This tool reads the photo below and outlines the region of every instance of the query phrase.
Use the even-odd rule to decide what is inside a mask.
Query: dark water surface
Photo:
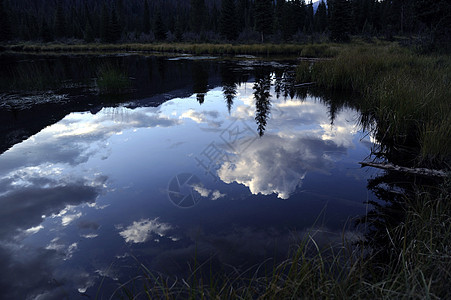
[[[0,289],[6,299],[77,299],[94,298],[102,281],[101,294],[110,295],[117,285],[139,274],[138,261],[149,269],[170,276],[189,276],[193,258],[215,270],[226,270],[231,266],[241,269],[256,265],[269,258],[277,260],[285,258],[291,245],[311,229],[318,244],[325,245],[341,239],[343,234],[351,238],[360,234],[351,229],[343,233],[344,226],[368,210],[364,202],[375,197],[365,188],[371,174],[356,163],[368,157],[372,143],[358,126],[359,114],[341,97],[321,97],[308,89],[294,87],[292,63],[272,63],[255,60],[229,61],[180,59],[132,55],[111,57],[8,57],[3,59],[3,78],[11,77],[19,68],[48,71],[49,85],[58,77],[65,85],[45,94],[33,92],[17,94],[20,78],[16,80],[16,92],[4,91],[1,104],[0,206]],[[112,63],[124,69],[131,78],[132,89],[125,95],[99,95],[95,88],[96,65]]]

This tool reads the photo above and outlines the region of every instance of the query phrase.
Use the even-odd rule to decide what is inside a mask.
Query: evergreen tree
[[[89,7],[88,6],[88,0],[85,0],[83,7],[83,11],[82,13],[84,20],[85,28],[86,30],[86,23],[90,22],[89,23],[92,30],[95,26],[94,25],[94,21],[91,16],[91,11]],[[93,37],[96,37],[97,35],[98,34],[93,31]]]
[[[291,40],[297,33],[328,32],[333,41],[347,41],[350,34],[363,34],[367,36],[377,33],[384,33],[388,39],[395,34],[414,35],[421,38],[421,43],[430,43],[431,49],[443,48],[444,44],[449,43],[451,26],[451,2],[447,0],[329,0],[327,5],[325,0],[321,0],[313,17],[311,0],[220,0],[207,0],[160,0],[151,2],[147,0],[32,0],[0,0],[0,41],[14,39],[31,40],[37,37],[43,38],[43,32],[50,31],[51,39],[68,37],[83,38],[89,42],[100,36],[103,42],[111,41],[111,27],[115,22],[112,11],[114,6],[118,27],[114,31],[137,37],[143,32],[150,33],[152,28],[158,40],[165,39],[165,32],[169,31],[176,36],[171,35],[171,40],[180,40],[189,30],[201,34],[207,31],[221,34],[223,39],[234,40],[241,34],[240,39],[255,39],[255,31],[259,32],[263,42],[270,33],[282,34],[284,40]],[[44,34],[46,41],[50,35]]]
[[[118,22],[121,28],[124,29],[126,26],[124,18],[125,19],[124,13],[125,15],[124,9],[124,5],[123,0],[116,0],[116,4],[115,6],[118,19]]]
[[[314,25],[314,13],[312,1],[310,0],[308,5],[306,7],[306,15],[305,28],[307,32],[312,33],[313,33]]]
[[[11,26],[10,21],[9,14],[7,9],[3,3],[3,0],[0,0],[0,42],[7,41],[11,39],[12,37]]]
[[[261,42],[264,42],[264,37],[272,32],[273,25],[272,27],[273,16],[272,5],[271,0],[255,0],[255,29],[260,33],[261,37]]]
[[[373,20],[374,13],[373,9],[377,9],[373,6],[374,0],[352,0],[351,5],[352,3],[353,26],[353,31],[358,34],[367,32],[369,29],[374,27]]]
[[[190,3],[190,25],[191,29],[193,32],[200,33],[204,28],[204,22],[206,14],[206,8],[204,0],[191,0]]]
[[[284,0],[278,0],[276,3],[275,9],[274,28],[275,31],[282,31],[283,33],[283,25],[285,16],[284,15],[284,6],[286,5],[286,1]]]
[[[94,35],[92,27],[90,24],[89,20],[87,20],[86,23],[84,33],[84,38],[85,42],[90,43],[94,41]]]
[[[67,36],[70,37],[79,38],[83,38],[82,28],[82,24],[79,19],[78,13],[77,13],[75,5],[71,7],[69,24],[71,24],[71,25],[67,33]]]
[[[108,32],[107,37],[107,42],[111,43],[115,43],[116,42],[120,39],[122,34],[117,15],[116,11],[113,7],[111,14],[111,17],[108,24],[107,31]]]
[[[102,42],[108,42],[108,36],[109,18],[109,14],[108,9],[105,2],[104,3],[102,9],[100,24],[100,38]]]
[[[222,0],[221,10],[220,17],[220,33],[222,37],[228,40],[235,40],[237,37],[237,26],[236,22],[235,1],[233,0]]]
[[[45,42],[50,42],[54,40],[53,35],[53,33],[47,23],[45,19],[43,19],[42,24],[40,30],[40,35],[44,43]]]
[[[209,16],[208,29],[214,32],[220,32],[220,12],[217,7],[215,3],[214,3],[212,8],[209,14]],[[235,22],[236,24],[236,19]]]
[[[148,0],[145,0],[144,4],[143,17],[143,25],[142,29],[143,33],[148,34],[150,33],[151,26],[150,19],[150,11],[149,7]]]
[[[307,14],[305,0],[294,0],[293,3],[293,8],[294,15],[292,14],[293,21],[292,21],[295,25],[294,33],[296,33],[305,29],[305,25],[307,20]]]
[[[67,33],[66,28],[65,16],[64,13],[62,0],[59,0],[57,4],[57,5],[55,13],[55,26],[54,24],[55,30],[55,34],[57,38],[61,38],[65,37]]]
[[[284,40],[288,40],[292,39],[293,35],[297,33],[298,31],[303,30],[305,23],[306,19],[305,2],[303,1],[295,0],[293,1],[288,1],[284,4],[283,11],[283,15],[280,26],[281,24],[282,33]]]
[[[369,10],[369,15],[372,25],[374,29],[374,32],[380,32],[381,30],[381,2],[374,0],[372,0],[371,3]]]
[[[434,31],[442,28],[446,28],[446,26],[449,31],[450,27],[449,27],[451,20],[451,3],[446,0],[414,0],[414,6],[415,16],[417,20],[430,29]]]
[[[253,26],[251,22],[251,4],[249,0],[237,0],[237,6],[236,4],[237,9],[236,11],[237,21],[237,25],[238,31],[242,31],[247,28]]]
[[[428,48],[435,48],[440,50],[444,50],[448,52],[451,48],[451,3],[446,0],[415,0],[414,7],[415,17],[421,25],[425,27],[430,34],[432,39],[431,44]]]
[[[183,32],[183,27],[182,22],[180,16],[176,16],[176,19],[174,27],[174,33],[177,40],[180,41],[182,40]]]
[[[322,0],[319,4],[316,11],[314,19],[315,21],[315,29],[316,31],[321,33],[325,31],[327,27],[327,8],[325,2]]]
[[[330,36],[331,40],[338,42],[345,42],[349,41],[350,37],[351,23],[351,8],[349,0],[329,0],[328,3],[330,10]]]
[[[288,2],[285,2],[282,8],[281,18],[280,19],[280,23],[282,34],[284,40],[287,41],[291,39],[296,30],[295,27],[294,12],[292,8],[293,8],[293,3],[290,1],[286,1]]]
[[[157,40],[161,41],[166,39],[166,31],[161,14],[159,10],[157,10],[155,18],[154,31],[156,40]]]
[[[38,39],[40,35],[40,31],[39,30],[40,28],[39,23],[35,15],[30,14],[27,19],[27,25],[29,37],[30,40],[34,40]]]

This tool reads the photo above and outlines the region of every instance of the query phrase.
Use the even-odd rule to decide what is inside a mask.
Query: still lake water
[[[293,83],[293,63],[273,63],[254,60],[226,61],[134,56],[100,58],[120,62],[132,78],[133,90],[127,95],[114,96],[114,102],[86,87],[60,91],[66,100],[40,104],[35,107],[20,107],[9,93],[2,96],[13,104],[1,106],[2,126],[11,132],[24,132],[24,137],[7,140],[7,132],[2,135],[5,150],[0,156],[0,285],[5,299],[31,299],[94,298],[102,281],[102,294],[110,296],[118,284],[140,274],[138,262],[145,264],[148,269],[170,276],[189,276],[192,261],[206,262],[215,270],[226,270],[231,266],[244,270],[272,257],[275,261],[286,258],[290,246],[312,229],[318,244],[325,245],[341,240],[344,226],[368,211],[365,201],[375,198],[367,189],[367,180],[375,174],[359,167],[358,162],[369,156],[372,143],[358,125],[359,113],[348,105],[335,104],[334,99],[315,96],[305,88],[296,88]],[[28,59],[25,64],[46,63],[55,58]],[[350,227],[344,234],[351,238],[360,234]],[[66,59],[77,65],[85,58],[75,57]]]

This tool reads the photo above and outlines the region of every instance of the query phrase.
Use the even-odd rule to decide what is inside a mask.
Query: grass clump
[[[451,132],[450,127],[451,111],[451,57],[446,55],[426,56],[419,55],[393,44],[388,45],[364,45],[344,46],[334,59],[318,62],[312,65],[300,64],[297,70],[297,80],[303,82],[314,81],[322,88],[340,90],[351,90],[363,95],[363,99],[358,105],[364,113],[370,114],[372,120],[376,121],[377,126],[372,128],[375,132],[376,136],[382,144],[404,146],[416,153],[415,164],[429,164],[437,166],[444,165],[450,169],[451,144]]]
[[[118,67],[114,66],[110,64],[106,64],[99,67],[98,73],[97,84],[98,89],[101,94],[113,94],[124,93],[130,88],[131,84],[130,80],[125,71],[122,70]]]

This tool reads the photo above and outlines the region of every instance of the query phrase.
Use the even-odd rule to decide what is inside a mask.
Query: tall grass
[[[387,244],[381,246],[386,248],[385,252],[389,254],[387,259],[389,264],[378,261],[374,266],[378,269],[375,273],[375,291],[385,298],[426,299],[450,299],[451,293],[448,287],[451,277],[450,269],[451,265],[451,250],[449,246],[449,240],[451,236],[451,206],[449,190],[451,186],[449,180],[437,188],[428,187],[418,188],[410,198],[406,198],[403,204],[405,211],[403,220],[395,226],[386,228]]]
[[[110,94],[115,93],[113,94],[123,93],[127,91],[131,84],[130,80],[125,71],[116,66],[109,64],[104,65],[100,66],[98,71],[97,86],[101,94]]]
[[[197,44],[193,43],[164,43],[140,44],[136,43],[124,44],[81,44],[77,45],[61,44],[34,44],[24,43],[26,44],[9,45],[5,46],[7,51],[28,52],[89,52],[128,51],[156,52],[169,53],[186,53],[198,55],[299,55],[309,57],[331,57],[335,55],[336,51],[333,45],[327,44],[265,44],[223,44],[201,43]]]
[[[441,165],[446,164],[449,169],[451,150],[451,132],[450,128],[451,112],[451,57],[446,55],[436,56],[420,56],[404,48],[392,44],[390,45],[348,46],[340,51],[335,59],[317,62],[312,65],[304,62],[298,66],[297,75],[299,81],[315,81],[318,85],[327,89],[346,90],[352,90],[363,95],[362,102],[358,104],[363,111],[369,113],[378,125],[372,128],[382,143],[410,147],[412,151],[418,153],[416,157],[416,163]]]

